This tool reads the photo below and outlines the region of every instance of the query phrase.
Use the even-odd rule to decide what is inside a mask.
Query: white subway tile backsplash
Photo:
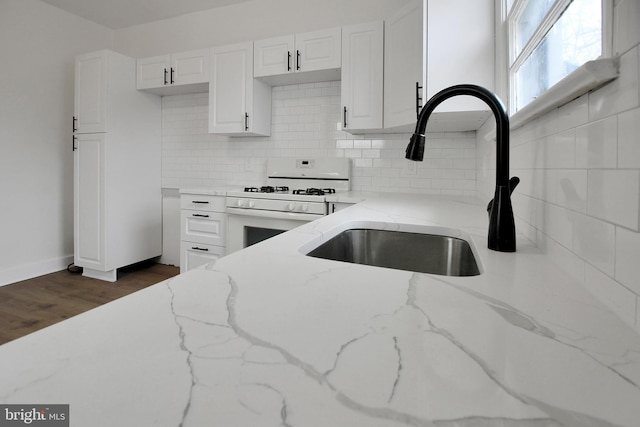
[[[640,186],[640,170],[603,170],[595,169],[588,172],[588,202],[587,213],[591,216],[629,228],[635,231],[639,231]]]
[[[208,94],[168,96],[163,98],[163,187],[239,185],[258,184],[266,178],[266,159],[274,157],[346,157],[352,159],[353,180],[352,185],[353,190],[384,191],[403,191],[408,188],[413,192],[461,194],[475,194],[475,187],[469,183],[475,180],[476,172],[475,132],[461,132],[429,134],[426,159],[409,167],[404,152],[409,139],[409,134],[352,135],[335,129],[340,120],[340,81],[272,87],[272,135],[268,137],[237,138],[208,134],[207,124],[208,110]],[[438,178],[447,176],[435,184],[422,176],[433,168]]]
[[[594,122],[576,129],[576,166],[580,168],[615,168],[617,165],[617,153],[618,125],[616,115],[605,119]]]
[[[639,69],[639,47],[637,46],[620,56],[620,67],[619,65],[620,76],[600,89],[592,93],[589,97],[589,119],[593,121],[613,115],[640,106]]]
[[[611,224],[592,217],[576,213],[573,217],[573,234],[572,251],[587,262],[605,273],[612,278],[614,274],[615,250],[615,227]]]
[[[618,152],[617,166],[621,168],[631,168],[640,169],[640,107],[618,115],[618,127],[617,131],[618,143]]]
[[[552,204],[546,204],[546,211],[545,222],[548,236],[566,248],[571,248],[573,243],[573,218],[576,214],[568,209]]]
[[[556,175],[557,182],[556,201],[560,206],[583,213],[587,212],[587,171],[579,169],[572,169],[568,170],[557,170]]]
[[[640,248],[640,234],[620,227],[616,228],[616,248],[615,279],[634,292],[640,296],[640,264],[639,260]]]
[[[372,148],[371,145],[371,140],[354,140],[353,143],[354,148],[363,149],[368,149]]]
[[[597,269],[587,264],[585,270],[585,285],[588,290],[608,307],[619,315],[618,316],[628,324],[634,327],[636,319],[636,295],[627,289],[621,286],[614,280]]]
[[[614,53],[620,54],[625,52],[634,46],[640,44],[640,3],[636,0],[623,0],[616,5],[614,13]]]
[[[575,128],[570,130],[548,136],[544,141],[544,163],[547,168],[575,168],[576,160]]]
[[[609,308],[640,332],[640,145],[640,7],[640,0],[615,0],[614,49],[620,55],[620,77],[600,88],[538,118],[511,132],[511,175],[519,175],[522,181],[512,197],[518,232],[535,243],[542,251],[578,280]],[[489,199],[492,195],[495,173],[495,142],[484,140],[491,127],[485,125],[478,134],[476,181],[477,191]]]

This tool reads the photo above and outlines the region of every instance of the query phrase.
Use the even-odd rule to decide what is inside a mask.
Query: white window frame
[[[601,0],[602,8],[602,40],[601,57],[593,61],[589,61],[571,73],[521,109],[515,112],[515,88],[513,84],[514,72],[520,64],[526,60],[549,30],[562,14],[571,0],[556,0],[545,18],[531,37],[531,41],[525,44],[518,61],[511,65],[515,52],[515,42],[512,22],[524,5],[527,0],[496,0],[496,84],[498,94],[507,104],[511,115],[510,122],[512,128],[518,127],[533,119],[578,97],[618,77],[618,59],[612,56],[612,28],[613,0]]]

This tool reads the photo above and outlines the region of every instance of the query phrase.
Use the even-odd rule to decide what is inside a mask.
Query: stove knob
[[[287,205],[289,211],[294,211],[295,209],[295,203],[291,202],[293,203],[289,203],[288,206]]]
[[[308,204],[306,203],[304,203],[300,205],[300,211],[305,212],[308,210]]]
[[[241,208],[244,207],[244,202],[246,202],[242,199],[238,199],[237,202],[237,206]]]
[[[255,202],[252,200],[251,199],[248,203],[248,207],[250,208],[254,208],[255,206]]]

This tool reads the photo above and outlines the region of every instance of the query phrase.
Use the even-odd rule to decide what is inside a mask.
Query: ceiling
[[[44,2],[112,29],[119,29],[131,26],[174,17],[190,13],[244,2],[249,0],[41,0]]]

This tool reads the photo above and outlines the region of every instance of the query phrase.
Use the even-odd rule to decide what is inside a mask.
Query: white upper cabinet
[[[254,66],[253,75],[273,85],[292,84],[305,82],[339,80],[341,63],[341,27],[322,30],[255,41],[254,46]]]
[[[391,131],[412,131],[415,126],[419,112],[428,99],[439,91],[455,84],[476,84],[493,90],[494,55],[493,0],[413,0],[385,21],[384,102],[384,128]],[[489,107],[473,97],[456,97],[441,104],[431,117],[428,131],[460,131],[478,129],[489,115]]]
[[[361,130],[370,130],[381,129],[383,125],[383,47],[384,26],[382,21],[346,26],[342,30],[342,69],[341,74],[342,126],[345,131],[356,133]]]
[[[239,136],[248,136],[252,135],[269,136],[271,128],[271,87],[266,83],[253,78],[253,42],[211,48],[211,71],[209,93],[209,133]]]
[[[423,6],[423,1],[413,1],[385,21],[385,49],[384,72],[384,128],[393,128],[413,123],[415,125],[417,118],[418,105],[423,83],[426,79],[425,37],[426,33],[424,29],[425,13]],[[447,40],[440,40],[442,44]]]
[[[341,27],[336,28],[305,33],[295,35],[296,61],[295,72],[303,72],[336,69],[341,68]]]
[[[254,41],[254,77],[259,77],[280,75],[295,71],[295,35],[288,35],[286,36]]]
[[[428,70],[425,102],[439,91],[456,84],[476,84],[494,91],[494,0],[428,0],[427,55]],[[438,111],[445,112],[487,110],[487,105],[473,97],[456,97],[444,102]]]
[[[169,84],[169,74],[171,66],[171,55],[162,55],[160,56],[142,58],[137,60],[137,88],[138,90],[161,88]]]
[[[74,106],[73,129],[74,133],[95,133],[106,132],[107,128],[107,76],[107,60],[105,54],[98,52],[79,56],[75,65],[75,83]]]
[[[196,50],[153,57],[137,59],[137,89],[163,95],[183,94],[188,93],[206,92],[209,79],[209,70],[210,54],[209,49]]]

